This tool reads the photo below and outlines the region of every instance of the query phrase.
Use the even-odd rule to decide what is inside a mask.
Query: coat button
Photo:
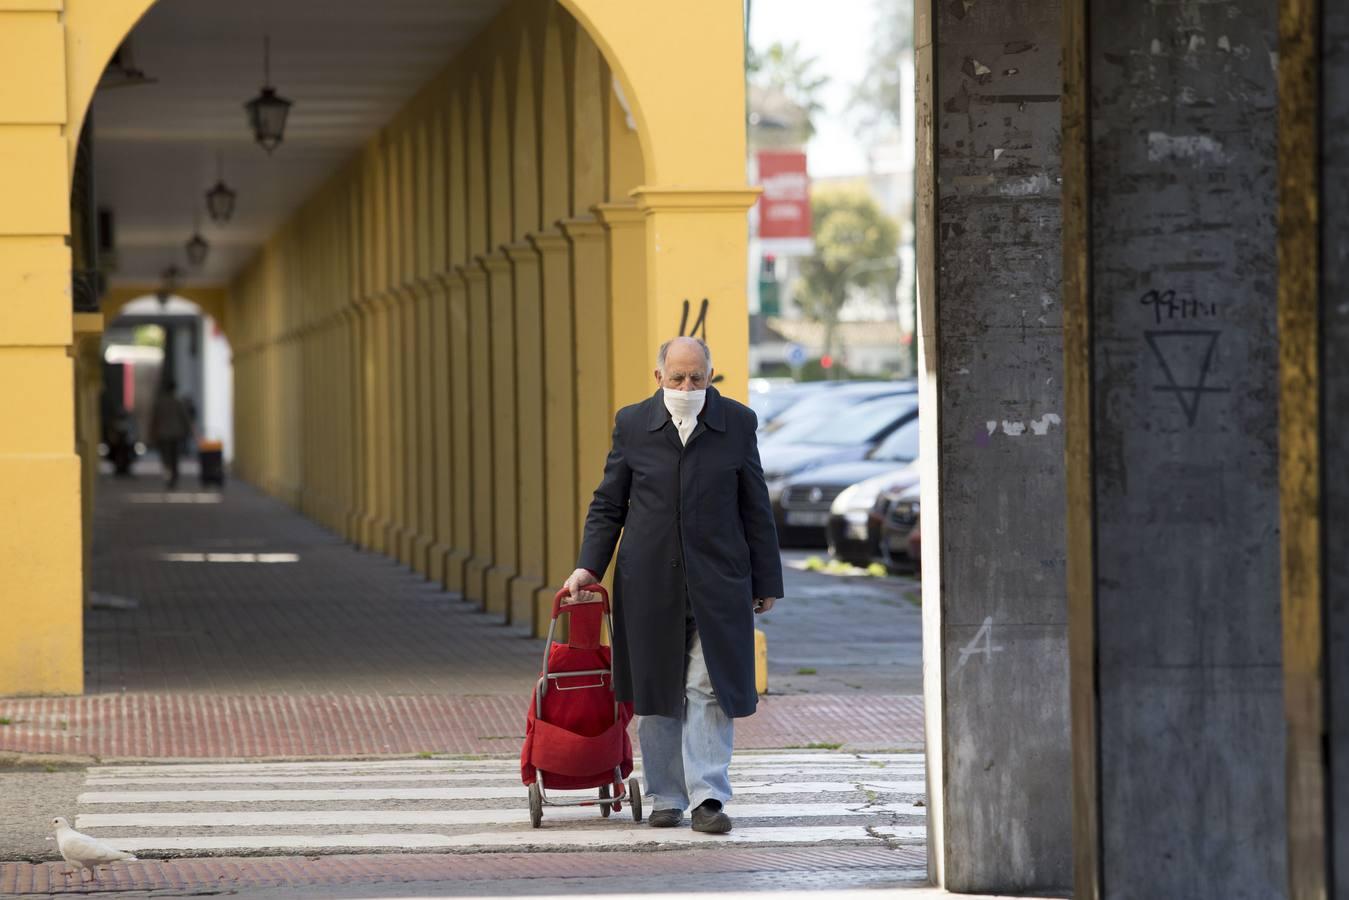
[[[672,568],[678,568],[679,564],[678,560],[672,560],[671,563]]]

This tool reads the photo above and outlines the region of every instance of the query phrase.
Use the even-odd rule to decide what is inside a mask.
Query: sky
[[[805,55],[817,57],[816,71],[831,76],[821,95],[825,110],[816,123],[817,133],[807,146],[808,168],[813,177],[856,174],[866,171],[866,157],[863,146],[856,138],[847,107],[853,87],[863,77],[875,13],[874,0],[753,0],[750,21],[750,44],[763,49],[776,41],[800,43]]]

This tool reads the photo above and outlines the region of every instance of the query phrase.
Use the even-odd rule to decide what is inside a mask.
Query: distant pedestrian
[[[691,804],[693,829],[708,833],[728,833],[733,824],[722,808],[732,798],[728,772],[733,748],[733,718],[752,715],[756,707],[753,613],[767,612],[784,592],[781,562],[772,511],[758,453],[755,412],[711,388],[712,355],[703,341],[681,336],[660,347],[655,374],[658,389],[651,398],[618,411],[605,472],[590,507],[578,566],[565,584],[573,599],[604,575],[622,533],[615,571],[614,676],[619,700],[634,700],[652,827],[674,827]]]
[[[167,485],[170,489],[176,488],[179,475],[179,461],[182,444],[193,431],[192,421],[183,402],[176,394],[176,384],[172,378],[165,378],[161,383],[161,388],[152,410],[150,432],[151,441],[156,445],[166,475]]]

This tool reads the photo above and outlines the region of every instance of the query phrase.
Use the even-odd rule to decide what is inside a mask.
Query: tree
[[[875,0],[876,21],[868,53],[867,70],[862,80],[854,87],[851,102],[852,108],[858,111],[865,129],[875,132],[900,126],[902,85],[900,71],[900,60],[912,52],[914,19],[913,0]]]
[[[762,52],[751,48],[745,63],[751,84],[769,92],[783,95],[803,112],[805,119],[802,143],[814,134],[814,119],[825,108],[818,96],[830,78],[813,71],[817,63],[816,58],[804,56],[798,43],[775,42]]]
[[[815,252],[801,264],[801,276],[796,287],[796,297],[806,316],[824,325],[823,355],[834,355],[834,337],[840,313],[852,289],[871,290],[878,288],[892,288],[898,263],[895,255],[899,237],[897,224],[884,214],[868,194],[854,190],[829,190],[814,192],[811,199]]]

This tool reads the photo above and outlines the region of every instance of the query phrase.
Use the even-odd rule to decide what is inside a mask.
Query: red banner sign
[[[785,238],[808,238],[812,236],[809,184],[805,153],[796,151],[762,150],[757,153],[759,182],[763,189],[760,200],[759,221],[759,236],[764,239]]]

